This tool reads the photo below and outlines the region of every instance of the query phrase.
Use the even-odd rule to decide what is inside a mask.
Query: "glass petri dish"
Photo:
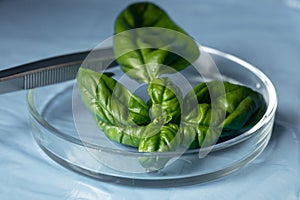
[[[171,186],[186,185],[205,182],[220,178],[236,171],[252,161],[264,150],[268,143],[271,136],[277,104],[277,97],[275,89],[273,85],[266,75],[258,69],[250,64],[234,56],[208,47],[202,47],[211,57],[218,67],[223,79],[235,83],[245,85],[261,93],[264,97],[267,104],[267,108],[266,112],[262,118],[255,126],[232,139],[216,144],[210,153],[204,157],[199,154],[199,150],[189,150],[179,156],[174,152],[159,153],[159,157],[176,157],[176,160],[162,169],[149,172],[136,172],[121,170],[118,167],[107,165],[107,159],[112,163],[135,167],[135,161],[137,157],[148,158],[153,158],[154,154],[150,153],[142,153],[126,149],[110,142],[103,134],[97,134],[98,139],[105,140],[107,145],[98,144],[89,138],[87,142],[77,131],[72,110],[72,99],[73,89],[75,81],[70,81],[62,83],[34,89],[28,91],[27,95],[27,99],[33,135],[37,143],[48,156],[63,166],[74,171],[102,181],[138,186],[163,187]],[[118,69],[112,68],[113,72]],[[186,71],[187,74],[192,72]]]

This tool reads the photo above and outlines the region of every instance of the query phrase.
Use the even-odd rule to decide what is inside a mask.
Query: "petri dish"
[[[66,168],[74,171],[102,181],[135,186],[165,187],[172,186],[187,185],[205,182],[221,178],[238,170],[252,161],[265,149],[271,137],[275,114],[277,106],[277,97],[275,89],[272,83],[266,75],[257,68],[245,61],[234,56],[209,47],[201,47],[207,52],[217,65],[223,80],[241,84],[251,88],[261,93],[264,97],[267,104],[267,110],[261,120],[250,129],[229,140],[216,144],[210,152],[205,157],[199,156],[199,150],[189,150],[179,156],[174,152],[159,153],[159,157],[176,157],[176,161],[169,165],[161,169],[149,172],[143,171],[118,170],[121,166],[111,166],[106,163],[116,163],[116,165],[125,165],[129,168],[132,164],[132,169],[136,169],[136,157],[151,158],[156,155],[150,153],[143,153],[121,147],[109,141],[103,134],[91,132],[85,139],[78,133],[74,119],[72,108],[72,97],[75,80],[35,89],[29,90],[27,94],[27,101],[30,114],[30,119],[32,126],[32,133],[37,143],[46,154],[55,161]],[[193,72],[188,69],[185,73],[187,77],[192,76]],[[111,72],[118,73],[118,68],[111,68]],[[104,143],[90,142],[98,140],[105,141]],[[93,136],[98,139],[93,140]],[[213,73],[211,79],[214,79]]]

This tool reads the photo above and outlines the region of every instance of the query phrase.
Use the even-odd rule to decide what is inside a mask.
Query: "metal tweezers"
[[[65,81],[71,80],[76,78],[78,70],[82,63],[84,61],[91,51],[86,51],[75,53],[49,58],[15,67],[7,69],[0,71],[0,94],[10,92],[21,90],[25,90],[48,85],[58,83]],[[110,63],[111,67],[116,64],[113,60],[113,48],[107,48],[105,49],[100,49],[96,50],[98,55],[100,55],[98,61],[103,62],[103,64]]]

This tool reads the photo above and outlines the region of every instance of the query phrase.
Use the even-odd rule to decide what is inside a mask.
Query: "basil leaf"
[[[183,120],[181,126],[181,131],[183,140],[182,143],[184,147],[195,148],[204,147],[209,146],[215,144],[219,137],[221,133],[221,128],[219,128],[225,117],[225,111],[219,108],[214,108],[213,111],[210,104],[203,103],[198,105],[198,109],[195,107],[194,111],[182,116]]]
[[[78,85],[81,96],[84,103],[89,109],[93,113],[98,116],[97,118],[106,123],[113,125],[130,125],[128,126],[146,124],[150,122],[149,110],[149,106],[144,103],[140,98],[134,95],[125,87],[121,84],[116,81],[112,78],[105,75],[105,74],[96,72],[85,68],[80,68],[78,73],[77,80]]]
[[[128,110],[129,108],[129,114],[132,120],[138,125],[145,125],[149,123],[151,121],[149,113],[150,106],[146,104],[145,103],[143,100],[138,97],[134,95],[133,94],[129,101]]]
[[[221,95],[213,100],[218,106],[226,110],[227,115],[224,121],[221,125],[225,131],[237,131],[243,129],[245,130],[244,126],[245,127],[247,123],[250,123],[250,119],[254,118],[254,116],[260,109],[260,119],[265,112],[266,106],[264,98],[261,94],[247,87],[241,85],[233,84],[228,82],[224,82],[225,94]]]
[[[152,131],[150,135],[149,132],[145,131],[142,138],[141,139],[138,150],[141,152],[160,152],[171,151],[176,150],[176,149],[180,143],[180,139],[177,134],[178,130],[178,125],[169,123],[164,125],[160,126],[157,125],[155,131],[156,131],[155,135]]]
[[[217,127],[221,125],[225,117],[225,113],[226,114],[222,109],[222,108],[215,107],[212,112],[212,108],[210,104],[202,103],[204,104],[198,104],[198,108],[193,108],[195,109],[191,112],[187,113],[186,114],[182,116],[182,122],[191,126],[196,126],[194,127],[203,126],[207,126]]]
[[[200,135],[198,129],[198,125],[191,124],[193,125],[182,123],[180,126],[180,132],[182,136],[180,137],[182,138],[181,145],[186,148],[194,149],[195,148],[199,148],[201,144],[199,145],[198,139],[198,135]]]
[[[184,124],[183,124],[180,129],[182,136],[182,146],[190,149],[207,147],[216,144],[217,141],[219,141],[221,130],[215,127],[199,126],[192,126]]]
[[[198,103],[209,102],[213,106],[226,112],[226,117],[224,121],[220,126],[223,126],[224,129],[235,130],[241,129],[258,110],[266,107],[265,102],[263,96],[259,93],[247,87],[240,85],[227,82],[217,81],[213,81],[205,83],[201,83],[195,87],[194,86],[194,91],[197,97]],[[260,112],[264,112],[263,110]]]
[[[199,104],[198,109],[192,110],[192,107],[182,114],[183,124],[181,130],[183,137],[183,145],[187,147],[190,145],[191,148],[206,146],[213,143],[217,138],[219,142],[235,137],[244,131],[250,128],[261,119],[266,110],[266,104],[262,95],[259,93],[247,87],[227,82],[215,81],[205,83],[201,83],[194,87],[193,90],[188,93],[184,99],[186,106],[190,102],[192,94],[196,95],[197,100]],[[209,138],[205,140],[205,144],[202,143],[207,134]],[[221,135],[216,134],[222,130]]]
[[[134,147],[138,147],[141,138],[146,128],[145,126],[117,126],[106,123],[99,119],[97,119],[97,123],[99,128],[103,131],[106,136],[106,137],[115,142],[125,145]]]
[[[198,46],[193,39],[188,36],[187,33],[174,23],[164,11],[152,3],[143,2],[130,5],[120,13],[115,22],[114,50],[116,59],[126,74],[131,77],[141,82],[150,82],[153,78],[158,78],[161,74],[170,73],[184,69],[198,58],[199,54]]]
[[[197,84],[192,90],[188,92],[184,99],[184,102],[185,106],[188,106],[196,100],[198,104],[205,103],[209,104],[210,103],[211,103],[210,93],[208,89],[206,81],[201,83]],[[191,108],[186,111],[189,112],[193,110],[193,107],[191,107]]]
[[[152,122],[144,126],[136,126],[138,125],[130,126],[119,126],[111,125],[102,121],[102,120],[96,117],[97,124],[98,126],[110,140],[123,144],[128,146],[137,147],[140,145],[140,140],[143,138],[150,138],[158,134],[158,133],[161,129],[163,125],[159,123]],[[174,126],[176,125],[172,125],[172,127]]]
[[[164,120],[164,123],[167,123],[171,121],[176,122],[180,117],[181,111],[180,106],[180,102],[182,98],[182,96],[180,90],[172,83],[171,79],[167,78],[158,78],[151,81],[148,87],[148,94],[152,103],[151,111],[152,115],[153,118],[160,121]]]
[[[178,125],[170,123],[166,124],[159,127],[158,124],[155,128],[157,129],[151,129],[151,130],[150,134],[146,129],[145,131],[142,138],[141,138],[138,149],[139,152],[162,152],[175,151],[180,145],[180,135],[178,132]],[[139,161],[143,167],[147,169],[156,170],[164,167],[168,160],[172,158],[172,156],[161,155],[155,155],[151,156],[147,155],[148,156],[141,156],[139,157]]]

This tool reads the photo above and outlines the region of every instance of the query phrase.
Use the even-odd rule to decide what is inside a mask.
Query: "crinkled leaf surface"
[[[186,32],[173,22],[170,18],[164,11],[154,4],[146,2],[139,2],[130,5],[120,13],[115,22],[114,50],[117,61],[125,72],[131,77],[141,82],[150,82],[152,79],[157,78],[162,74],[175,72],[183,69],[189,65],[197,59],[199,55],[199,49],[197,44],[192,38],[188,36]]]
[[[105,75],[105,74],[97,72],[84,68],[80,68],[78,74],[77,81],[83,102],[88,107],[90,111],[96,115],[98,119],[108,124],[115,125],[128,125],[130,126],[138,124],[146,124],[150,122],[149,110],[149,106],[143,102],[143,100],[133,94],[125,87],[112,78]]]
[[[183,113],[182,118],[183,120],[181,130],[183,137],[183,144],[186,146],[191,145],[191,147],[199,147],[211,144],[219,138],[219,141],[232,138],[253,125],[260,119],[264,113],[266,108],[266,104],[261,94],[247,87],[227,82],[215,81],[197,84],[192,91],[185,96],[184,103],[188,103],[192,93],[196,95],[199,104],[198,108],[190,108],[188,112]],[[204,145],[202,144],[205,140],[209,141]],[[193,137],[195,141],[192,140]]]

